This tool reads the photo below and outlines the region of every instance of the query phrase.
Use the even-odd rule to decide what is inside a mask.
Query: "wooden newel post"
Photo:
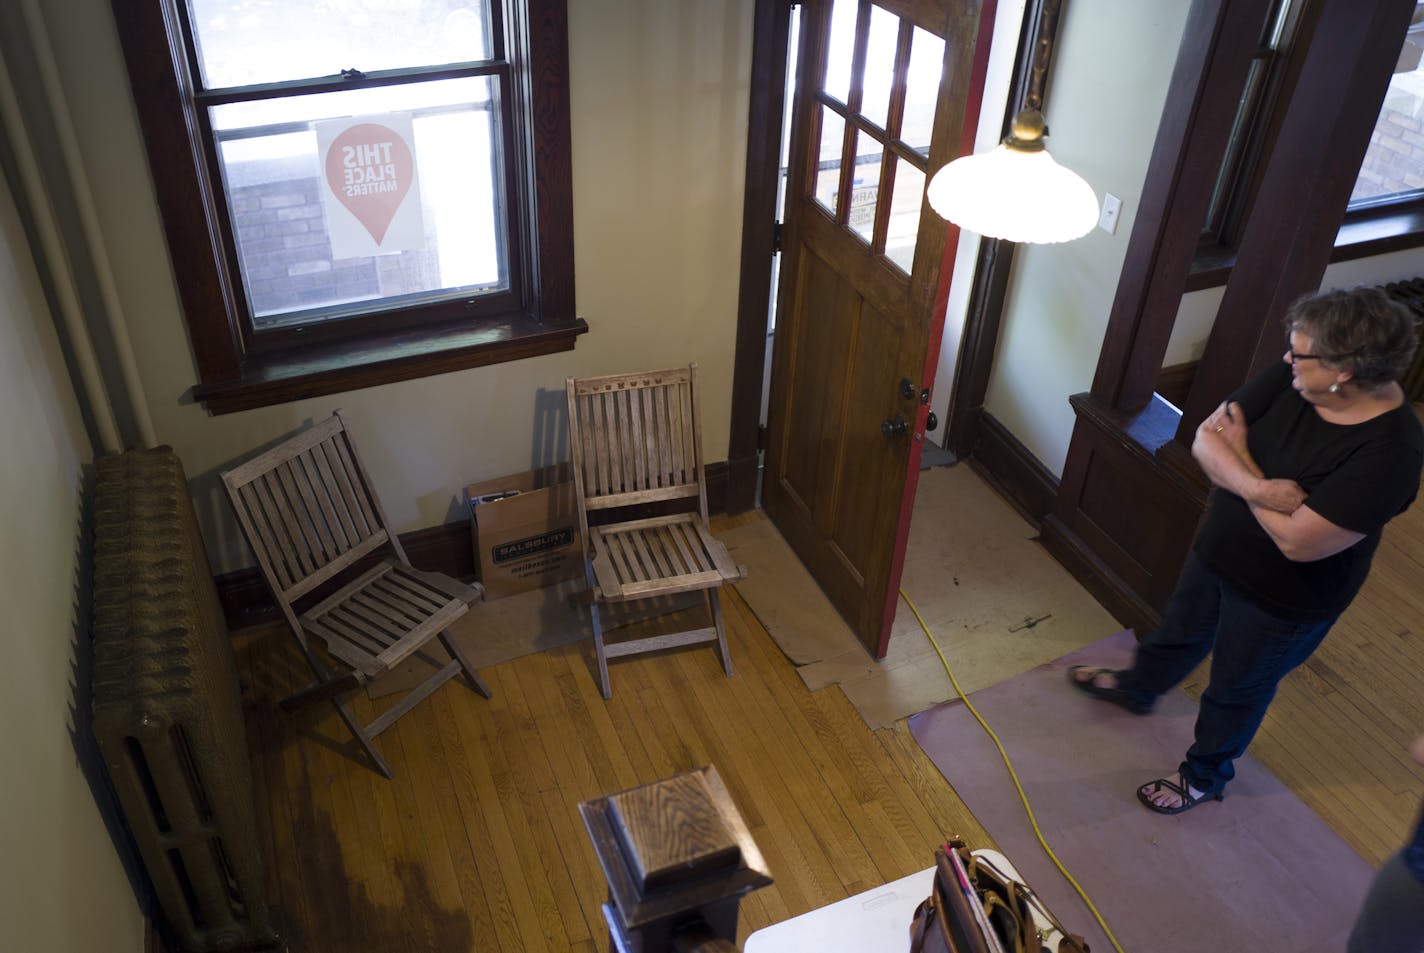
[[[603,908],[611,936],[610,948],[618,953],[668,953],[675,950],[735,950],[739,898],[773,882],[747,827],[714,767],[708,766],[602,798],[581,802],[579,808],[609,886],[609,899]]]

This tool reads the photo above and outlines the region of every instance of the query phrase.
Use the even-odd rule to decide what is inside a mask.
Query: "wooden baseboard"
[[[469,580],[476,576],[472,531],[468,519],[401,534],[400,540],[413,566],[423,570],[440,572],[458,579]],[[257,568],[251,567],[219,575],[215,579],[219,598],[229,630],[233,631],[276,621],[280,618],[280,612]],[[729,467],[725,461],[719,461],[705,466],[709,512],[726,513],[728,495]]]
[[[707,472],[709,499],[709,506],[719,512],[740,513],[755,508],[759,461],[758,453],[753,453],[747,456],[727,461],[724,468],[725,478],[724,505],[720,508],[714,507],[711,500],[714,494],[712,469],[709,465]]]
[[[1054,515],[1061,482],[1000,422],[990,414],[983,412],[973,454],[969,461],[972,467],[1028,520],[1040,529],[1039,540],[1045,548],[1119,623],[1140,633],[1148,631],[1159,622],[1159,615],[1133,591]]]
[[[1005,426],[989,413],[983,412],[979,415],[977,435],[969,464],[1031,523],[1041,526],[1045,517],[1054,509],[1060,482]]]
[[[1055,515],[1049,514],[1041,526],[1040,543],[1124,628],[1132,628],[1139,637],[1153,630],[1160,623],[1161,615],[1137,594]]]

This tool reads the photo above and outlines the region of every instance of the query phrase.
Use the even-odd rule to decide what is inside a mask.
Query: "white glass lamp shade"
[[[989,152],[962,157],[949,163],[933,176],[927,190],[927,200],[936,212],[959,227],[989,237],[1024,243],[1054,243],[1074,240],[1088,233],[1098,221],[1099,209],[1095,193],[1079,175],[1058,164],[1042,146],[1040,140],[1021,144],[1012,136]]]

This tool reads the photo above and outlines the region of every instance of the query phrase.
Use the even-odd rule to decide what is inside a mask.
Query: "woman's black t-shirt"
[[[1213,489],[1207,516],[1193,547],[1206,566],[1247,594],[1264,609],[1287,620],[1331,620],[1346,608],[1362,585],[1385,523],[1410,505],[1418,491],[1424,454],[1424,431],[1410,403],[1359,424],[1343,425],[1326,422],[1291,386],[1291,368],[1283,362],[1256,375],[1227,399],[1240,404],[1248,426],[1248,451],[1267,478],[1294,479],[1307,494],[1305,505],[1337,526],[1364,534],[1365,538],[1337,554],[1307,563],[1287,560],[1255,519],[1243,499],[1221,488]]]

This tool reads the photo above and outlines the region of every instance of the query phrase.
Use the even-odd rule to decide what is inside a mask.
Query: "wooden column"
[[[609,886],[609,899],[603,909],[610,928],[611,948],[619,953],[667,953],[676,949],[706,951],[734,949],[740,897],[773,881],[747,827],[714,767],[709,766],[578,805]]]
[[[1286,343],[1281,322],[1292,300],[1319,287],[1398,57],[1401,40],[1415,8],[1414,0],[1323,0],[1301,73],[1268,160],[1254,209],[1247,222],[1225,293],[1175,438],[1183,448],[1189,447],[1196,427],[1232,389],[1266,365],[1281,358]]]

